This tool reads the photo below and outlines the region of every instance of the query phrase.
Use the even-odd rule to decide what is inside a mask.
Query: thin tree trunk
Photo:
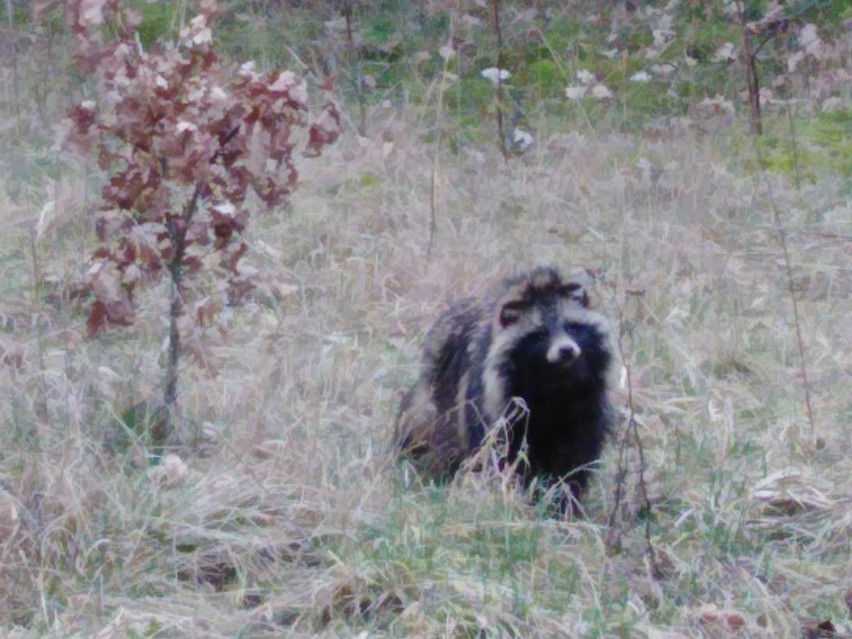
[[[496,79],[496,116],[500,148],[503,155],[504,159],[508,159],[508,147],[506,138],[504,134],[504,121],[502,109],[503,95],[503,90],[501,72],[503,68],[503,46],[500,16],[500,4],[499,0],[493,0],[492,4],[493,8],[493,18],[497,44]]]
[[[762,123],[759,83],[756,58],[757,52],[752,39],[752,35],[749,29],[744,4],[739,2],[739,13],[743,37],[743,52],[748,90],[750,132],[754,135],[763,135]]]
[[[183,272],[182,268],[186,247],[186,236],[192,217],[196,211],[203,184],[197,183],[192,196],[181,216],[171,218],[168,224],[168,228],[172,250],[168,267],[171,281],[169,339],[165,389],[163,398],[164,410],[161,441],[174,440],[174,420],[178,396],[178,369],[181,351],[180,336],[178,321],[183,312]]]
[[[163,400],[163,410],[154,422],[157,432],[150,433],[152,440],[159,443],[174,440],[174,424],[177,405],[178,369],[181,347],[178,320],[183,311],[182,296],[182,270],[181,265],[185,249],[185,238],[186,228],[182,218],[173,218],[168,226],[172,249],[172,253],[168,268],[171,281],[169,323],[169,339],[167,356],[166,377]]]

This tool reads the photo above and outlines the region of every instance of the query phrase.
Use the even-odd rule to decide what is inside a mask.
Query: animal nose
[[[565,361],[572,360],[579,354],[576,346],[572,345],[564,345],[558,348],[558,359],[561,361]]]
[[[547,354],[547,360],[551,363],[555,364],[571,362],[580,355],[580,348],[573,340],[565,339],[552,344]]]

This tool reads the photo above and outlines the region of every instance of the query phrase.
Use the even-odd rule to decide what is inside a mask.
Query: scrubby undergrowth
[[[43,294],[83,268],[86,233],[74,220],[84,200],[75,175],[57,180],[36,233],[27,210],[6,198],[12,231],[4,237],[3,382],[2,615],[8,636],[339,636],[353,634],[408,636],[641,636],[723,634],[735,628],[756,636],[790,636],[808,618],[849,625],[850,509],[848,373],[850,366],[848,223],[851,217],[843,177],[826,171],[797,191],[785,178],[745,172],[750,150],[731,153],[740,132],[732,129],[713,140],[681,131],[658,143],[578,131],[554,134],[523,160],[507,164],[490,148],[468,148],[442,158],[438,181],[438,236],[429,263],[423,258],[429,223],[430,157],[411,121],[404,115],[386,118],[384,141],[348,137],[323,162],[304,167],[304,187],[290,211],[264,219],[250,233],[250,260],[261,275],[253,300],[196,337],[209,365],[187,364],[183,407],[198,444],[153,466],[119,423],[119,413],[156,384],[163,308],[150,307],[132,331],[96,340],[83,339],[84,319],[59,293]],[[604,272],[603,309],[622,326],[652,506],[650,531],[660,574],[651,574],[634,449],[628,451],[626,492],[610,529],[619,442],[612,444],[589,498],[587,519],[556,522],[529,504],[499,477],[463,476],[445,490],[420,487],[394,470],[386,454],[397,391],[413,378],[422,334],[446,297],[535,263],[582,264]],[[808,422],[788,284],[772,215],[772,201],[781,210],[790,248],[814,409],[813,431]],[[643,158],[661,169],[649,176]]]
[[[832,157],[806,166],[797,187],[794,148],[820,153],[819,128],[801,131],[793,148],[787,120],[768,118],[768,134],[783,142],[762,157],[787,169],[763,173],[743,120],[710,121],[645,136],[569,126],[542,114],[534,148],[507,164],[493,144],[462,143],[433,158],[433,113],[408,104],[404,110],[377,110],[364,138],[348,133],[322,162],[305,163],[292,205],[248,228],[246,261],[259,273],[251,298],[188,338],[199,357],[184,362],[182,402],[187,446],[154,461],[123,412],[157,391],[165,297],[151,290],[134,328],[87,340],[84,314],[75,305],[73,284],[86,272],[92,237],[79,216],[99,178],[68,166],[60,173],[29,160],[44,155],[24,136],[8,137],[0,188],[7,230],[0,238],[0,424],[0,624],[6,637],[404,637],[796,636],[802,626],[826,620],[850,634],[852,503],[849,378],[852,362],[849,175]],[[621,440],[613,441],[588,496],[586,518],[551,520],[500,476],[466,474],[444,489],[422,486],[393,467],[387,451],[398,392],[415,378],[419,344],[445,300],[533,264],[582,265],[600,272],[602,308],[621,331],[652,509],[643,507],[635,444],[626,447],[624,498],[615,500]],[[814,415],[809,419],[787,268],[779,239],[778,216],[786,236]],[[435,190],[437,232],[429,259],[425,259]],[[626,387],[617,398],[627,414]]]

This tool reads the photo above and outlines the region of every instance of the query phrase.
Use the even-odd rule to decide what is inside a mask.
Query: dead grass
[[[734,126],[707,138],[684,128],[658,140],[581,131],[554,131],[521,159],[506,164],[495,147],[466,147],[442,157],[436,177],[438,234],[429,262],[424,257],[429,232],[432,159],[414,108],[376,118],[369,138],[347,137],[321,160],[304,164],[293,208],[255,219],[247,261],[259,271],[259,286],[250,304],[224,312],[219,325],[195,336],[200,361],[186,361],[181,388],[186,431],[196,442],[153,467],[142,444],[107,445],[125,408],[158,391],[164,303],[155,290],[144,299],[139,325],[94,342],[83,337],[84,319],[68,300],[73,282],[86,268],[87,228],[79,220],[86,199],[77,174],[32,173],[26,185],[0,180],[7,231],[0,240],[4,279],[0,313],[0,416],[3,426],[0,478],[0,621],[7,637],[358,637],[795,636],[804,619],[828,619],[849,634],[852,551],[849,382],[852,363],[849,178],[826,171],[798,191],[782,176],[767,176],[788,234],[815,412],[814,425],[807,422],[789,288],[767,190]],[[615,519],[622,532],[618,548],[607,548],[618,445],[611,447],[582,519],[554,521],[496,477],[465,474],[446,489],[419,487],[395,471],[387,452],[398,391],[414,379],[420,340],[446,298],[475,291],[507,273],[539,263],[589,267],[602,272],[602,308],[622,324],[653,512],[640,510],[636,450],[629,450],[626,494]],[[661,574],[652,575],[644,534],[647,515]]]

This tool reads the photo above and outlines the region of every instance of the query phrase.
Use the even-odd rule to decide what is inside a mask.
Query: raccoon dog
[[[490,431],[511,405],[525,407],[523,416],[508,421],[506,456],[500,463],[515,464],[525,441],[526,449],[517,468],[526,486],[535,480],[542,489],[561,481],[570,486],[574,499],[579,498],[588,481],[588,466],[598,460],[614,417],[608,387],[613,358],[612,335],[605,317],[591,309],[588,292],[580,282],[565,279],[553,268],[539,268],[507,281],[492,296],[464,299],[446,310],[427,334],[420,377],[403,399],[396,426],[396,442],[402,452],[414,460],[416,466],[431,479],[451,478],[463,461],[478,449]],[[570,507],[571,498],[566,495],[561,502],[563,511]]]

